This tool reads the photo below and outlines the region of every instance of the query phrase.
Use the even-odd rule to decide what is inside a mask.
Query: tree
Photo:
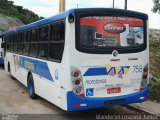
[[[159,13],[160,15],[160,0],[153,0],[154,5],[152,11],[155,13]]]
[[[27,9],[24,9],[22,6],[14,5],[14,2],[11,0],[0,0],[0,14],[3,14],[7,16],[16,18],[18,19],[25,24],[27,24],[37,21],[41,19],[43,19],[43,17],[39,17],[38,15],[31,11]]]

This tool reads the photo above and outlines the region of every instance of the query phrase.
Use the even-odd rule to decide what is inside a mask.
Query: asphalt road
[[[14,79],[11,79],[9,74],[8,73],[4,71],[2,66],[0,66],[0,110],[1,118],[10,117],[17,117],[19,118],[28,120],[32,118],[33,119],[39,119],[44,120],[42,119],[48,120],[46,119],[63,120],[83,120],[88,119],[86,120],[92,119],[92,120],[99,116],[105,115],[106,119],[115,119],[121,117],[133,117],[132,114],[136,117],[143,117],[144,113],[126,108],[127,107],[119,106],[107,108],[97,109],[85,111],[77,112],[67,112],[62,110],[54,105],[43,99],[39,97],[38,99],[34,100],[30,99],[25,86],[24,87],[21,83]],[[14,114],[14,116],[6,116],[9,114]]]

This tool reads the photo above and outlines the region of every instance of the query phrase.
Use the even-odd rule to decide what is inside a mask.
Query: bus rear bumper
[[[146,101],[148,98],[148,85],[144,90],[139,92],[127,95],[114,97],[97,98],[90,98],[80,97],[76,95],[71,91],[67,93],[67,111],[76,111],[92,109],[96,108],[109,107],[113,106],[129,104],[133,103],[142,102]]]

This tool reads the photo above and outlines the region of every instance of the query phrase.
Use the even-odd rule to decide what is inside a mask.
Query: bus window
[[[58,22],[60,23],[55,23],[50,26],[50,39],[51,37],[50,44],[50,49],[49,53],[50,53],[49,55],[50,59],[58,61],[61,61],[62,59],[62,58],[64,47],[65,31],[65,27],[64,22]]]
[[[48,41],[49,37],[48,30],[49,30],[48,26],[44,26],[40,28],[39,29],[39,41]]]
[[[24,35],[25,39],[24,37],[24,46],[23,53],[24,55],[28,55],[29,53],[29,47],[30,35],[30,31],[29,30],[25,32]]]
[[[36,42],[37,40],[37,30],[35,29],[34,28],[31,32],[31,42]]]
[[[133,47],[135,50],[140,49],[138,50],[147,48],[146,47],[145,28],[145,22],[141,19],[134,17],[120,16],[116,16],[112,15],[114,16],[85,16],[80,18],[80,26],[79,43],[81,47],[86,48],[99,49],[99,48],[104,50],[105,49],[111,49],[109,50],[117,49],[121,49],[120,51],[123,49],[132,49],[133,51]]]
[[[48,43],[39,43],[39,51],[38,56],[42,58],[48,58]]]
[[[50,46],[50,58],[54,60],[61,61],[62,59],[63,51],[64,47],[64,43],[58,43],[54,44],[56,43],[51,43]]]
[[[29,55],[35,57],[37,56],[38,44],[36,43],[30,43],[30,46]]]
[[[31,30],[30,39],[31,37],[30,42],[30,46],[29,55],[35,57],[37,57],[38,44],[37,43],[37,34],[36,29],[32,29],[34,30]]]
[[[28,55],[29,49],[29,43],[25,43],[24,46],[23,54],[24,53],[26,55]]]
[[[19,33],[18,36],[17,48],[17,52],[21,54],[22,52],[22,46],[23,48],[22,39],[22,33]]]
[[[49,58],[48,57],[48,47],[49,33],[48,34],[49,30],[49,26],[47,24],[46,26],[40,27],[39,30],[39,44],[38,42],[39,48],[38,53],[38,57],[45,59]]]

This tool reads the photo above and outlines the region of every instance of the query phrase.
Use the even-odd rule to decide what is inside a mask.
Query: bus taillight
[[[83,85],[82,76],[80,70],[77,70],[75,67],[71,74],[72,76],[72,80],[73,92],[77,95],[82,97],[86,96],[84,94],[84,89]]]
[[[143,71],[141,84],[140,91],[144,90],[144,89],[146,86],[148,82],[148,64],[144,67]]]
[[[75,81],[74,79],[74,84],[76,85],[80,85],[81,81],[80,79],[76,79]]]
[[[74,71],[73,73],[72,71],[72,76],[76,78],[80,76],[80,71]]]

